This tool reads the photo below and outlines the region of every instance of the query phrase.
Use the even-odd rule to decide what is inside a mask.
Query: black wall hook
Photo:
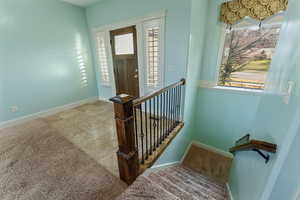
[[[265,159],[265,163],[267,164],[268,163],[270,159],[270,155],[269,154],[265,154],[261,151],[258,149],[254,149],[252,150],[256,152]]]
[[[266,164],[268,163],[270,159],[270,155],[267,153],[276,153],[277,151],[277,145],[275,144],[259,140],[250,140],[250,135],[248,134],[237,141],[236,142],[236,146],[233,147],[228,150],[233,154],[239,151],[253,151],[257,152],[260,156],[264,158]]]

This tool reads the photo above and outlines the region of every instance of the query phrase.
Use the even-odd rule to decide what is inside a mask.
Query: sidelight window
[[[103,85],[110,85],[110,76],[109,71],[108,58],[106,49],[105,34],[104,32],[98,32],[96,35],[96,47],[98,64],[99,68],[100,76],[100,83]]]
[[[159,20],[154,20],[144,23],[144,29],[146,54],[146,82],[147,90],[151,90],[160,88],[162,85],[163,80],[162,67],[162,33],[161,26],[162,28],[161,19],[157,19]]]

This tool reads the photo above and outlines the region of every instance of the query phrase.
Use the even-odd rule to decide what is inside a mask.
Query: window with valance
[[[221,15],[220,20],[228,26],[223,34],[224,38],[220,48],[222,49],[220,57],[217,85],[220,86],[253,89],[266,89],[266,82],[270,83],[271,71],[278,71],[278,69],[271,69],[272,57],[275,52],[283,21],[283,13],[287,8],[288,0],[235,0],[226,2],[221,5]]]

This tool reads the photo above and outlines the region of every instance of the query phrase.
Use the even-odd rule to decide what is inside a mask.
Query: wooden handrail
[[[243,144],[230,148],[229,152],[234,153],[238,151],[243,151],[257,149],[263,150],[272,153],[276,153],[277,147],[277,145],[275,144],[270,143],[262,141],[254,140],[252,140],[248,142],[244,144]]]
[[[133,105],[136,106],[137,106],[148,100],[165,92],[171,89],[181,85],[185,85],[186,81],[185,79],[181,79],[180,81],[170,85],[164,88],[157,91],[153,92],[148,95],[141,97],[137,99],[133,100]]]
[[[267,164],[270,158],[270,155],[268,155],[262,152],[261,150],[266,151],[264,152],[276,153],[277,149],[277,146],[278,145],[267,142],[258,140],[250,140],[250,135],[248,134],[237,141],[236,142],[236,146],[233,147],[228,150],[232,153],[235,153],[239,151],[254,151],[256,152],[265,159],[265,160]]]

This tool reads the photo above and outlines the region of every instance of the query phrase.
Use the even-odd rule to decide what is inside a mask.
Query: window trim
[[[218,84],[220,76],[221,65],[222,61],[223,54],[225,46],[224,44],[225,44],[226,37],[227,25],[223,23],[220,25],[222,26],[221,29],[221,37],[220,39],[219,48],[217,60],[217,66],[215,74],[215,78],[214,81],[215,79],[214,87],[219,87]],[[221,87],[230,88],[232,87],[221,86]]]

